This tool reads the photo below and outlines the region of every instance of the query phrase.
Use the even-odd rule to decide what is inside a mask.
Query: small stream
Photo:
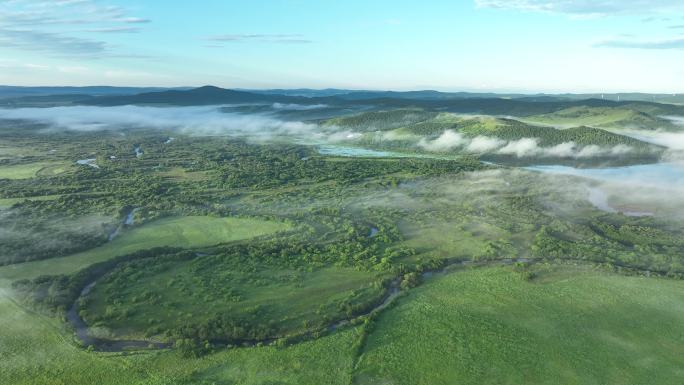
[[[82,289],[78,298],[72,305],[66,314],[67,321],[72,327],[76,335],[84,346],[94,346],[98,351],[115,352],[136,349],[143,349],[150,348],[161,349],[170,347],[172,344],[141,340],[112,340],[97,338],[90,335],[88,326],[78,313],[78,305],[80,298],[88,295],[96,284],[97,279],[87,285]],[[130,212],[129,211],[116,229],[110,233],[108,237],[109,241],[113,240],[119,233],[124,226],[130,226],[134,224],[134,215],[140,208],[133,208]]]
[[[89,331],[89,327],[78,314],[78,304],[79,300],[77,299],[66,314],[67,321],[73,328],[77,337],[81,341],[84,346],[93,346],[99,351],[112,352],[127,351],[125,350],[150,348],[159,349],[168,348],[172,344],[140,340],[111,340],[96,338],[90,335]],[[95,281],[84,287],[80,294],[79,299],[84,296],[88,295],[97,282]]]
[[[84,165],[99,169],[101,167],[95,163],[96,159],[94,158],[88,158],[90,159],[85,159],[77,160],[76,163],[80,165]]]
[[[97,281],[93,281],[83,288],[78,299],[73,303],[66,316],[68,322],[73,328],[77,337],[81,340],[84,346],[93,346],[97,351],[116,352],[139,349],[163,349],[172,347],[172,343],[166,343],[143,340],[114,340],[95,338],[89,334],[89,327],[81,318],[78,313],[78,304],[80,298],[89,294]],[[532,262],[522,257],[517,259],[507,259],[481,262],[473,261],[454,261],[439,270],[426,271],[421,274],[422,281],[438,276],[447,274],[458,268],[470,266],[508,265],[518,262]],[[374,314],[383,310],[389,306],[402,294],[401,283],[401,277],[397,277],[391,283],[381,301],[365,313],[356,315],[353,319]],[[246,346],[253,346],[259,343],[269,344],[277,338],[269,338],[264,340],[247,340],[213,341],[217,342],[224,342]],[[326,328],[327,331],[331,332],[351,324],[352,319],[346,319],[336,322]],[[196,253],[198,256],[207,254]]]
[[[369,235],[369,238],[375,237],[379,233],[379,229],[375,227],[371,227]]]
[[[492,261],[486,261],[482,262],[467,260],[464,261],[460,260],[446,263],[447,265],[438,270],[432,270],[421,272],[421,280],[424,281],[438,276],[442,276],[452,272],[456,269],[466,267],[504,265],[510,265],[517,262],[522,262],[527,263],[533,261],[526,258],[518,258],[516,259],[504,259]],[[401,283],[401,278],[399,277],[392,281],[382,301],[377,305],[365,313],[354,317],[355,318],[366,316],[382,311],[389,306],[402,294]],[[327,328],[328,331],[334,331],[351,323],[351,320],[346,319],[335,323]]]
[[[138,208],[134,208],[128,213],[120,224],[110,233],[108,237],[108,241],[112,241],[119,234],[121,230],[124,226],[130,226],[134,224],[134,217],[135,213],[140,209]]]

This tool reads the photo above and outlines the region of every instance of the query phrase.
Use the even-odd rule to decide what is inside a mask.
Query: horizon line
[[[281,87],[261,88],[229,87],[225,87],[208,84],[197,86],[165,86],[115,85],[99,84],[89,85],[20,85],[0,84],[0,87],[17,88],[95,88],[99,87],[118,88],[153,88],[165,90],[182,89],[187,90],[196,89],[204,87],[213,87],[227,90],[246,91],[271,91],[275,90],[292,91],[300,90],[317,91],[328,91],[333,90],[355,92],[394,92],[398,93],[421,92],[434,92],[446,94],[464,93],[477,94],[510,94],[529,95],[533,96],[540,95],[577,95],[588,94],[605,95],[634,94],[657,95],[678,96],[684,94],[684,92],[658,92],[636,91],[545,91],[518,90],[516,91],[510,90],[498,90],[494,89],[486,90],[468,90],[467,88],[450,90],[442,90],[431,88],[397,89],[351,88],[329,87],[322,88],[300,87],[287,88]]]

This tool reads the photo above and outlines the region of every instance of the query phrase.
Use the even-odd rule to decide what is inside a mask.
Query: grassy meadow
[[[34,162],[36,163],[17,164],[0,166],[0,179],[26,179],[33,178],[39,175],[42,176],[51,176],[60,174],[66,172],[70,167],[68,164],[56,162]]]
[[[239,261],[223,261],[212,257],[210,270],[202,269],[197,262],[169,263],[162,267],[163,261],[157,262],[154,270],[147,273],[130,265],[124,265],[104,277],[88,295],[84,314],[91,325],[105,328],[116,337],[140,338],[154,334],[162,330],[169,330],[187,323],[204,323],[216,314],[225,314],[244,319],[255,315],[262,321],[278,325],[272,333],[278,336],[290,335],[304,332],[310,327],[316,325],[326,326],[332,320],[349,316],[338,305],[347,299],[352,305],[377,300],[385,292],[379,282],[382,277],[374,273],[347,268],[329,267],[309,272],[283,269],[263,268],[250,272],[239,265]]]
[[[114,240],[96,248],[64,257],[53,259],[28,262],[0,267],[0,279],[20,279],[33,278],[45,274],[66,274],[75,272],[92,264],[137,251],[162,246],[195,248],[207,246],[260,236],[288,229],[289,226],[283,223],[247,218],[224,218],[201,216],[189,216],[187,217],[173,217],[160,219],[141,226],[124,230]]]
[[[551,266],[532,268],[537,277],[528,281],[511,267],[476,268],[435,277],[399,300],[396,306],[379,316],[359,358],[354,384],[603,384],[673,384],[684,375],[684,337],[681,332],[684,316],[684,282],[659,279],[627,277],[596,271],[585,267]]]
[[[514,163],[491,164],[477,152],[466,155],[458,145],[427,154],[421,144],[436,142],[447,130],[468,142],[482,136],[502,142],[533,138],[542,148],[572,141],[582,146],[630,145],[650,153],[651,145],[594,127],[559,129],[508,118],[508,102],[493,100],[491,115],[461,115],[441,109],[411,107],[344,111],[350,115],[318,117],[306,124],[317,124],[323,134],[345,134],[331,149],[352,146],[352,151],[325,153],[282,136],[274,143],[224,136],[192,136],[185,132],[144,128],[83,132],[43,130],[41,125],[0,125],[0,244],[4,266],[0,266],[0,384],[127,384],[146,385],[273,384],[671,384],[684,377],[683,341],[684,237],[681,218],[653,216],[635,217],[600,210],[587,198],[596,181],[517,169]],[[649,118],[612,109],[564,111],[547,107],[522,112],[531,119],[541,115],[559,127],[566,117],[580,126]],[[65,319],[72,306],[97,338],[174,343],[173,349],[125,349],[106,353],[97,341],[85,348]],[[448,264],[459,260],[492,266],[438,273]],[[115,238],[107,238],[132,207],[136,207],[134,225],[121,225]],[[500,265],[517,257],[536,262],[529,267]],[[74,165],[74,159],[96,158],[100,168]],[[353,152],[360,147],[390,155],[378,158]],[[386,298],[396,298],[389,306],[375,307]]]
[[[114,385],[195,385],[233,383],[256,385],[271,383],[294,384],[348,384],[351,378],[354,355],[354,346],[359,334],[358,329],[350,329],[314,340],[283,348],[267,346],[225,350],[196,359],[183,358],[175,351],[158,351],[131,353],[105,353],[89,352],[76,345],[60,321],[32,313],[17,305],[0,288],[0,383],[16,385],[82,385],[91,384]]]

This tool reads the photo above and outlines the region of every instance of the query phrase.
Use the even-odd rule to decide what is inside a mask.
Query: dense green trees
[[[437,116],[438,112],[433,112],[420,109],[392,109],[394,110],[365,112],[357,115],[330,119],[324,122],[326,126],[337,126],[363,132],[380,130],[380,131],[407,126],[430,120]]]
[[[54,145],[63,152],[61,160],[96,155],[99,169],[81,165],[61,175],[22,180],[0,180],[0,198],[55,196],[52,200],[21,200],[3,213],[3,228],[19,232],[18,236],[0,238],[0,264],[55,257],[101,244],[135,207],[135,225],[170,215],[246,216],[285,221],[293,228],[275,235],[219,245],[204,250],[152,249],[101,262],[69,276],[47,276],[16,282],[13,287],[28,304],[61,315],[77,301],[79,315],[90,325],[104,327],[126,322],[137,335],[176,341],[177,348],[189,357],[211,350],[214,343],[235,344],[247,342],[295,339],[304,334],[315,336],[335,322],[364,314],[383,300],[389,288],[408,290],[421,283],[423,272],[441,269],[450,262],[469,260],[482,262],[523,258],[538,260],[584,260],[678,276],[684,273],[682,232],[652,218],[630,218],[615,214],[567,215],[578,207],[590,213],[589,204],[550,188],[547,181],[521,173],[510,177],[503,172],[463,173],[493,169],[468,156],[456,160],[322,157],[310,148],[285,144],[259,145],[228,138],[198,138],[178,136],[176,141],[165,143],[166,134],[142,131],[121,135],[110,133],[78,137],[80,148],[70,143],[70,134],[54,134]],[[556,132],[506,121],[500,127],[474,119],[460,122],[430,121],[436,115],[407,110],[392,114],[374,113],[366,115],[356,124],[378,121],[387,128],[399,120],[425,135],[439,134],[446,123],[470,136],[497,133],[510,140],[524,136],[538,136],[548,144],[590,138],[610,145],[623,140],[599,130],[581,128]],[[338,268],[349,276],[360,271],[364,276],[343,289],[325,287],[332,293],[296,315],[279,312],[265,301],[248,302],[253,292],[306,289],[307,280],[331,278],[343,281],[345,277],[321,274]],[[101,218],[85,231],[66,231],[68,220],[80,221],[89,216]],[[36,236],[54,231],[64,243],[34,242]],[[38,148],[46,141],[29,133],[15,137]],[[571,200],[566,212],[550,208],[549,202],[560,202]],[[96,280],[95,294],[80,296],[83,289]],[[141,144],[146,154],[137,159],[131,148]],[[150,310],[164,308],[162,316]],[[164,296],[173,292],[179,301]]]

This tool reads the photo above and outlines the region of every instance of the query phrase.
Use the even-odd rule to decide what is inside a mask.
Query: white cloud
[[[684,10],[684,3],[680,0],[475,0],[476,5],[483,8],[514,9],[530,11],[561,13],[575,15],[592,16],[622,14],[646,14],[680,10]]]
[[[280,121],[263,115],[246,115],[221,112],[220,106],[180,107],[169,107],[165,108],[132,106],[108,107],[75,106],[71,107],[0,109],[0,119],[11,119],[35,121],[48,125],[51,129],[60,130],[87,131],[134,129],[174,129],[190,135],[217,135],[240,136],[265,140],[275,136],[284,135],[310,139],[315,136],[323,138],[328,136],[317,131],[318,125],[299,122]],[[347,135],[352,133],[342,133]]]
[[[108,107],[74,106],[68,107],[0,109],[0,119],[37,121],[46,125],[53,130],[93,131],[106,130],[147,129],[176,130],[189,135],[221,135],[243,137],[254,140],[264,141],[278,137],[286,137],[302,142],[333,143],[354,141],[364,136],[360,133],[335,127],[322,127],[316,124],[294,121],[284,121],[262,114],[238,114],[222,112],[222,106],[174,107],[152,107],[130,106]],[[470,139],[452,130],[445,130],[440,136],[432,140],[423,138],[414,142],[418,146],[428,151],[440,152],[461,151],[480,154],[485,153],[516,156],[520,158],[536,156],[540,157],[585,158],[604,156],[620,156],[633,151],[631,147],[623,145],[612,147],[603,147],[592,145],[581,147],[573,142],[562,143],[551,147],[539,147],[539,138],[524,138],[509,142],[495,138],[480,136]],[[402,139],[417,140],[414,135],[396,137]],[[291,108],[296,110],[300,107],[292,104]],[[281,105],[280,109],[286,109],[287,105]]]
[[[72,37],[63,34],[43,32],[25,29],[0,29],[0,46],[62,55],[66,54],[68,55],[85,56],[100,55],[108,51],[108,47],[105,42]]]
[[[289,104],[279,103],[274,103],[271,107],[277,110],[295,110],[302,111],[318,109],[325,108],[328,106],[324,104],[305,105],[288,103]]]
[[[602,148],[596,145],[588,145],[590,146],[586,146],[579,151],[578,156],[578,157],[583,158],[587,158],[596,156],[600,155],[602,152]]]
[[[466,140],[462,135],[451,130],[445,130],[437,139],[431,140],[421,139],[418,145],[423,148],[429,151],[447,151],[460,146],[468,142]]]
[[[628,135],[640,140],[651,143],[663,146],[673,150],[679,151],[684,150],[684,133],[678,132],[669,132],[647,131],[640,131],[636,132],[631,132],[625,133]]]
[[[467,138],[458,133],[451,130],[446,130],[437,138],[433,140],[421,139],[417,142],[418,146],[426,150],[436,152],[445,152],[453,150],[462,151],[475,154],[490,154],[511,155],[519,158],[532,157],[579,158],[587,158],[603,156],[619,156],[627,154],[633,151],[632,147],[623,144],[612,147],[603,147],[595,145],[580,146],[573,142],[565,142],[549,147],[539,146],[540,138],[522,138],[518,140],[510,141],[484,136],[478,136],[474,138]],[[383,137],[383,139],[393,139]]]
[[[594,44],[595,47],[608,48],[646,49],[657,49],[661,50],[680,49],[684,49],[684,38],[676,38],[672,39],[649,40],[629,39],[615,39],[602,41]]]
[[[114,56],[113,47],[105,41],[81,37],[65,31],[68,26],[85,26],[77,32],[97,32],[101,33],[124,32],[137,32],[139,28],[130,26],[131,23],[142,23],[150,21],[143,18],[130,16],[126,8],[104,4],[90,0],[59,0],[55,1],[35,0],[0,1],[0,47],[41,52],[55,56],[76,56],[80,58],[93,57]]]
[[[496,138],[492,138],[483,136],[478,136],[471,140],[471,142],[467,145],[466,150],[473,153],[484,153],[489,152],[502,146],[506,144],[506,142],[502,140]]]
[[[549,156],[562,157],[571,157],[575,155],[576,149],[576,144],[573,142],[565,142],[549,148],[545,151]]]
[[[524,138],[519,140],[510,142],[505,146],[497,151],[501,154],[514,155],[520,157],[533,156],[539,152],[538,141],[540,141],[536,138]]]
[[[116,27],[107,27],[87,29],[86,28],[85,32],[101,33],[136,33],[141,31],[141,28],[137,27],[121,26]]]
[[[291,44],[304,44],[311,43],[314,42],[306,38],[300,34],[226,34],[224,35],[218,35],[207,37],[206,40],[221,42],[257,42],[268,43]]]
[[[45,70],[51,69],[49,68],[51,67],[44,65],[40,64],[28,63],[24,65],[26,66],[25,67],[30,69]]]
[[[74,25],[108,23],[144,23],[150,20],[142,18],[130,16],[127,9],[118,6],[106,5],[90,0],[55,1],[37,0],[14,0],[10,1],[0,1],[0,25],[7,27],[28,27],[35,28],[40,26],[61,25]]]

